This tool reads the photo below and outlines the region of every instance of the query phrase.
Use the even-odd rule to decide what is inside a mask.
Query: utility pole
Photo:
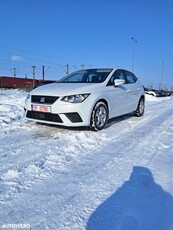
[[[134,66],[135,52],[135,45],[138,41],[133,38],[133,37],[131,38],[133,41],[133,48],[132,61],[132,73],[134,70]]]
[[[164,66],[164,62],[162,62],[162,68],[161,77],[160,86],[160,90],[162,90],[163,85],[162,84],[163,80]]]
[[[33,72],[32,71],[33,79],[33,89],[35,86],[35,72],[36,66],[32,66]]]
[[[43,64],[42,69],[42,76],[44,82],[45,79],[45,66]]]
[[[13,70],[13,75],[15,79],[16,77],[16,68],[11,69]]]
[[[83,70],[85,65],[83,64],[82,64],[80,65]]]
[[[66,73],[68,76],[69,72],[69,64],[67,64],[66,67]]]

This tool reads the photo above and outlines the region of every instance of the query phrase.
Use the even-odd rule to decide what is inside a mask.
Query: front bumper
[[[69,127],[88,126],[90,125],[90,119],[91,115],[92,107],[90,100],[87,99],[81,103],[70,103],[64,102],[59,99],[54,103],[52,105],[48,105],[51,107],[51,112],[46,112],[34,111],[33,108],[34,103],[32,103],[29,99],[25,101],[25,115],[28,120],[33,120],[37,122],[52,124],[60,125]],[[37,105],[39,104],[34,104]]]

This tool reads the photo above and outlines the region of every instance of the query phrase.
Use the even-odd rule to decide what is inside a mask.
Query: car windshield
[[[72,73],[63,78],[56,82],[65,83],[100,83],[104,81],[112,70],[113,69],[87,69],[85,70],[80,70]]]

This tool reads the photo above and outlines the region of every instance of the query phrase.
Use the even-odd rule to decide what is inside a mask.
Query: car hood
[[[45,95],[54,96],[61,96],[77,94],[90,93],[95,92],[95,91],[100,89],[105,86],[102,84],[104,83],[52,83],[50,84],[44,85],[37,88],[31,91],[31,94],[34,95],[42,95],[47,96]]]

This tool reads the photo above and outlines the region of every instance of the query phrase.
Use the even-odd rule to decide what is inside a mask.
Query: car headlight
[[[80,103],[84,101],[89,95],[90,94],[79,94],[75,95],[72,95],[63,97],[61,100],[65,102],[74,103]]]

